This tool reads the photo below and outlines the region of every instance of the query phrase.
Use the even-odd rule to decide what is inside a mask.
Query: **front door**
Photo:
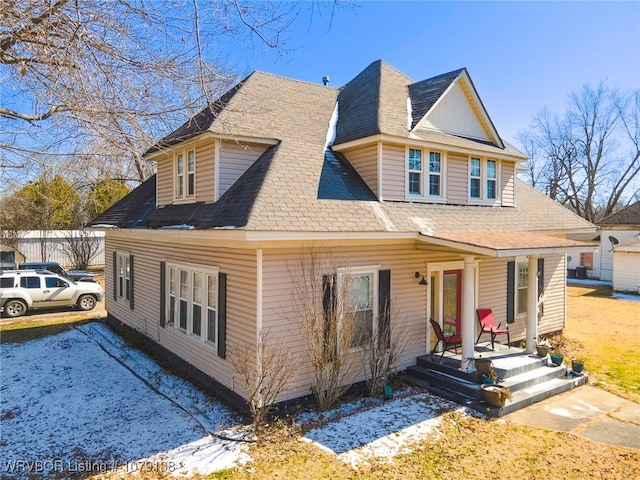
[[[461,324],[462,282],[462,270],[449,270],[443,272],[443,333],[447,335],[461,334]]]

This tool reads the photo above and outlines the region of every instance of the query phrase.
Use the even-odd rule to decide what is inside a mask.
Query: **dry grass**
[[[597,287],[569,286],[567,290],[567,307],[568,311],[567,326],[563,335],[565,355],[585,360],[585,369],[589,372],[591,381],[600,387],[631,400],[640,403],[640,302],[618,300],[611,297],[611,288],[604,286]]]

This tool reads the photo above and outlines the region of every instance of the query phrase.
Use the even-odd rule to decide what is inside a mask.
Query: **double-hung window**
[[[117,264],[116,295],[118,299],[122,299],[128,301],[130,300],[131,290],[131,273],[130,254],[117,253]]]
[[[486,196],[488,200],[496,200],[497,183],[497,164],[496,160],[487,160],[486,165]]]
[[[516,295],[517,315],[526,314],[527,310],[528,284],[528,262],[517,262],[516,281],[517,281],[516,288]]]
[[[167,285],[168,311],[168,318],[175,328],[192,337],[196,337],[202,341],[215,345],[217,344],[218,326],[218,270],[214,267],[195,265],[166,264],[166,272],[169,281]]]
[[[409,193],[420,195],[422,194],[422,150],[418,149],[409,149]]]
[[[179,153],[175,156],[175,198],[180,199],[193,197],[195,194],[195,180],[196,158],[195,150],[194,149]]]
[[[429,196],[441,197],[441,174],[442,170],[441,159],[441,154],[437,152],[429,152]]]
[[[471,198],[477,199],[481,198],[481,158],[470,158],[470,181],[469,194]]]
[[[413,148],[408,148],[407,178],[407,194],[414,198],[418,196],[425,198],[441,198],[443,194],[443,163],[441,153]]]
[[[477,201],[494,202],[497,198],[497,192],[498,186],[497,182],[498,176],[498,164],[496,160],[488,159],[482,159],[478,157],[471,157],[469,161],[469,198]]]
[[[378,272],[377,267],[361,267],[352,269],[339,269],[339,283],[341,287],[341,292],[344,296],[342,309],[343,313],[343,329],[351,334],[350,348],[362,348],[369,340],[377,335],[377,324],[376,319],[378,315]]]

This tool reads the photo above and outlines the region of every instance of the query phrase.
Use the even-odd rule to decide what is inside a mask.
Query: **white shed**
[[[638,234],[617,245],[613,250],[613,290],[618,291],[631,292],[640,294],[640,234]]]

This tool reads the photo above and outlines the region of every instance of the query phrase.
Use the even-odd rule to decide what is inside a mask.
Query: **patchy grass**
[[[27,317],[22,321],[0,326],[0,343],[15,343],[24,342],[60,333],[69,329],[73,326],[80,325],[94,320],[92,319],[86,319],[87,315],[74,315],[72,313],[64,317],[49,317],[43,316],[43,320],[32,320]]]
[[[640,403],[640,338],[638,334],[640,327],[640,303],[626,300],[614,299],[611,295],[611,288],[606,286],[568,286],[567,291],[567,326],[562,337],[565,355],[570,358],[582,358],[585,362],[585,370],[589,372],[592,382],[600,387],[631,400]]]

